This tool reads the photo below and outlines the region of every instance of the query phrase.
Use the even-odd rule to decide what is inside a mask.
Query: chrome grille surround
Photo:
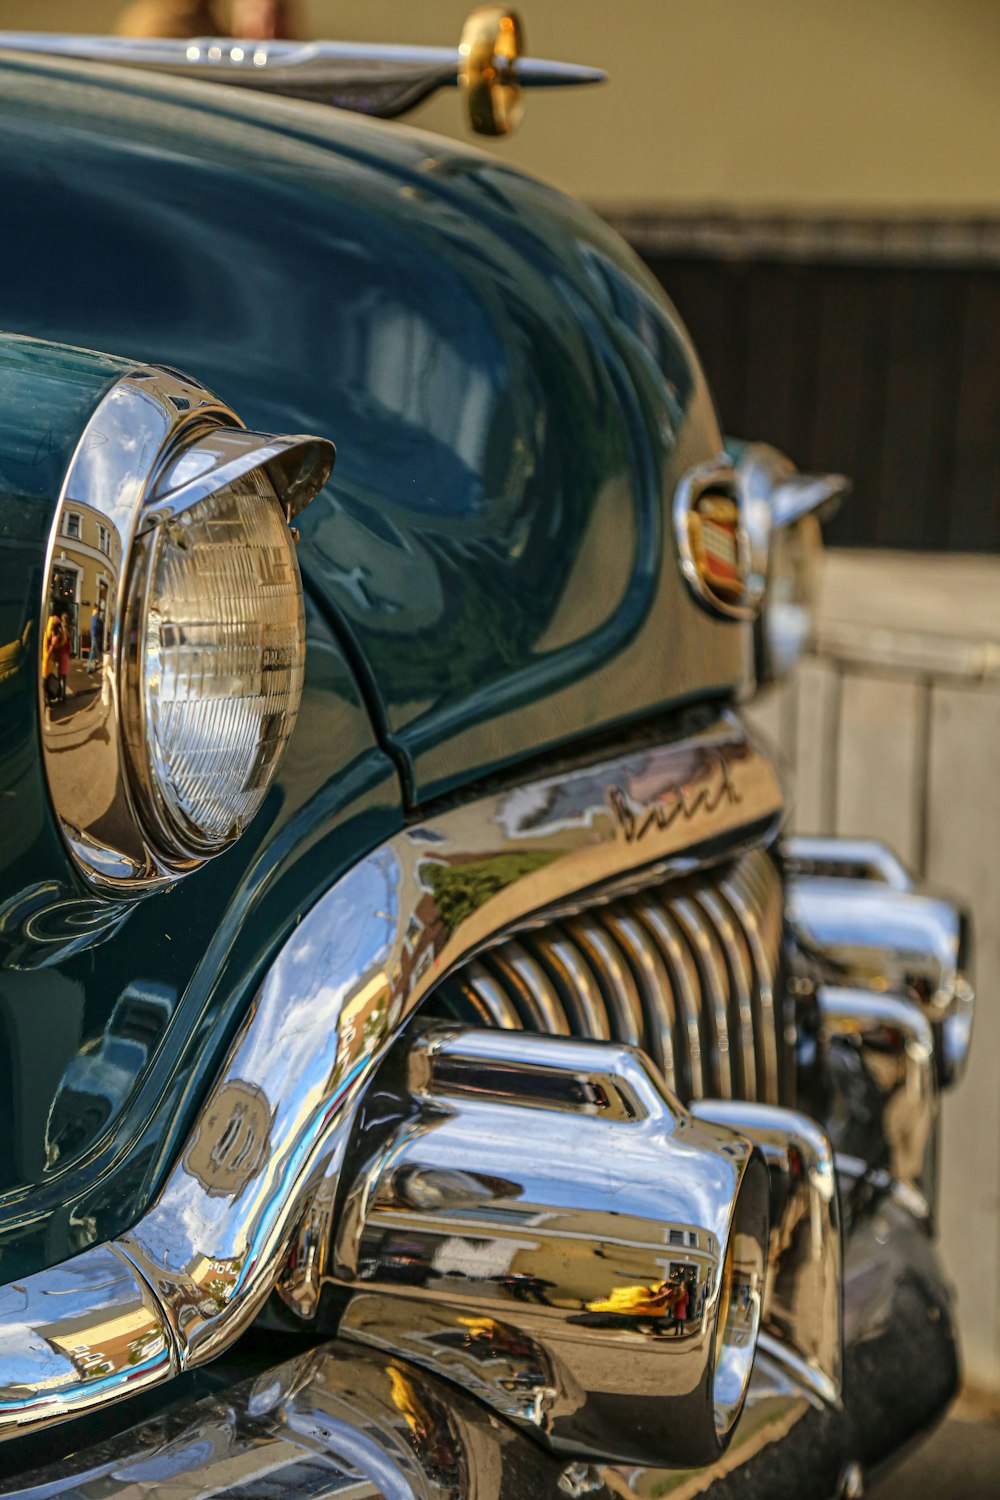
[[[291,929],[269,970],[156,1200],[127,1234],[0,1289],[0,1439],[100,1408],[137,1389],[137,1357],[148,1384],[159,1383],[220,1353],[240,1336],[276,1287],[302,1317],[313,1316],[321,1289],[339,1180],[359,1101],[406,1020],[447,975],[474,959],[486,968],[498,935],[520,931],[529,978],[539,969],[530,922],[536,913],[578,914],[583,892],[617,893],[647,955],[660,956],[627,904],[636,885],[689,874],[772,841],[783,818],[782,790],[773,767],[731,713],[693,723],[689,735],[664,745],[644,744],[594,764],[567,769],[436,812],[391,836],[331,885]],[[127,1318],[136,1335],[128,1347],[107,1335]],[[536,991],[551,1008],[558,1003],[558,986],[550,979]],[[751,961],[751,939],[734,920],[733,929]],[[581,951],[567,948],[562,961],[575,966]],[[595,990],[590,992],[590,1024],[599,1013]],[[594,916],[582,916],[600,934],[608,931]]]
[[[592,895],[584,909],[563,913],[521,929],[482,951],[439,986],[439,1001],[454,1017],[495,1027],[626,1043],[644,1048],[670,1087],[684,1102],[711,1097],[784,1105],[794,1104],[794,1013],[784,1014],[781,983],[783,894],[778,862],[766,850],[756,847],[733,860],[692,876],[656,882],[622,894]]]

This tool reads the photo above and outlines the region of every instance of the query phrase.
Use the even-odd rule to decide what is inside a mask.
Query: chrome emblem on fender
[[[759,611],[765,582],[754,569],[752,551],[738,490],[735,469],[725,457],[698,466],[687,472],[678,484],[674,504],[674,523],[681,570],[697,602],[717,615],[727,619],[752,620]]]

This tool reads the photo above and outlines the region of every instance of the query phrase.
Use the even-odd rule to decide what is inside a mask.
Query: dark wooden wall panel
[[[803,469],[838,469],[851,474],[857,493],[829,530],[831,544],[930,550],[1000,551],[1000,270],[978,266],[824,262],[646,252],[647,261],[670,295],[699,348],[727,433],[765,439],[786,450]]]
[[[980,272],[966,278],[962,327],[960,337],[955,452],[944,500],[948,521],[948,546],[958,551],[1000,550],[1000,314],[1000,274]]]

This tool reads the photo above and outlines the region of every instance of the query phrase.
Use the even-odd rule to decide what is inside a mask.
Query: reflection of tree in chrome
[[[537,850],[502,854],[461,864],[425,863],[420,868],[420,881],[432,891],[440,918],[449,935],[466,919],[482,907],[488,899],[514,882],[542,867],[556,857],[556,851]]]

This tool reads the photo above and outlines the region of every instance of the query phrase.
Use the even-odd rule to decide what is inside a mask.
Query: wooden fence
[[[971,905],[976,939],[977,1015],[971,1062],[964,1082],[944,1102],[940,1229],[946,1266],[958,1289],[966,1378],[972,1387],[1000,1393],[1000,558],[949,558],[832,552],[827,558],[816,647],[787,686],[766,693],[750,710],[757,728],[778,746],[788,768],[793,798],[792,826],[798,831],[874,836],[891,844],[928,886]]]

